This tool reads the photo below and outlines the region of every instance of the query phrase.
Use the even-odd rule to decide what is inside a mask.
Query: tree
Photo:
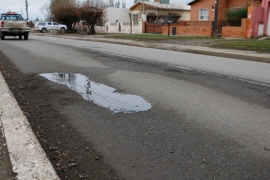
[[[40,10],[45,17],[46,20],[51,20],[52,14],[51,16],[50,6],[47,2],[45,5],[40,8]]]
[[[105,6],[106,8],[106,4],[104,1],[100,0],[92,0],[90,1],[82,4],[80,8],[79,9],[79,15],[81,19],[86,21],[89,29],[89,33],[87,34],[95,34],[95,26],[98,25],[103,25],[103,13]]]
[[[126,8],[126,2],[124,1],[122,1],[122,8]]]
[[[51,15],[50,20],[56,21],[67,25],[68,29],[72,29],[72,25],[79,20],[78,4],[77,4],[76,0],[51,0],[50,6],[49,7]]]

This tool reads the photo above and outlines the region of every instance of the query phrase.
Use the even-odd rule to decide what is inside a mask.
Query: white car
[[[35,24],[35,30],[42,32],[40,33],[45,33],[49,30],[57,30],[61,32],[62,33],[63,33],[67,30],[67,26],[62,24],[60,24],[56,22],[39,22]]]

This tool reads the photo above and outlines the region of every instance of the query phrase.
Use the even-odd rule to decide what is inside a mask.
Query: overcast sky
[[[46,6],[46,4],[49,4],[50,0],[27,0],[28,3],[28,7],[29,17],[30,20],[34,20],[37,18],[39,18],[39,20],[44,20],[45,16],[44,15],[44,6]],[[25,2],[26,0],[0,0],[0,13],[3,13],[9,11],[16,12],[22,14],[23,17],[26,18]],[[171,3],[185,3],[185,4],[191,1],[192,0],[170,0]],[[120,2],[125,1],[127,5],[127,9],[128,8],[133,5],[134,0],[120,0]],[[81,1],[86,1],[84,0],[78,0]],[[153,1],[155,0],[151,0],[149,1]],[[116,1],[118,0],[114,0]]]

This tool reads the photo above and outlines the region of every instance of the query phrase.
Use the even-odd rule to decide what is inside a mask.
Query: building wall
[[[229,1],[227,0],[219,0],[219,10],[218,17],[218,21],[226,21],[226,17],[225,13],[229,6]],[[237,1],[239,0],[235,0]]]
[[[182,17],[178,20],[185,21],[190,20],[190,11],[182,11],[181,16]]]
[[[248,38],[253,37],[258,35],[258,30],[259,26],[263,21],[263,11],[264,11],[262,7],[251,7],[251,5],[248,9],[248,18],[252,19],[251,20],[250,30],[249,28],[248,31]]]
[[[130,17],[129,15],[130,11],[129,9],[121,8],[116,8],[110,7],[105,9],[105,16],[104,18],[106,22],[105,21],[104,31],[108,33],[130,33]]]
[[[267,35],[268,19],[269,18],[270,4],[270,0],[263,0],[262,2],[262,6],[264,10],[263,15],[264,30],[264,35]]]
[[[115,23],[116,21],[119,22],[130,22],[130,18],[128,13],[130,12],[129,9],[121,8],[116,8],[110,7],[105,9],[105,21],[108,21],[104,24],[111,23]]]
[[[229,8],[234,7],[242,7],[246,5],[251,6],[259,7],[261,6],[261,2],[257,2],[256,0],[229,0],[228,5]]]
[[[212,5],[215,5],[215,0],[201,0],[191,5],[190,18],[191,21],[199,21],[199,11],[200,9],[205,8],[209,9],[209,20],[207,21],[214,21],[214,11],[212,11]]]

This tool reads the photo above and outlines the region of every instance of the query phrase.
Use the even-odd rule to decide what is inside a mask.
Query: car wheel
[[[1,40],[5,40],[5,36],[3,35],[1,35]]]
[[[28,35],[24,35],[24,40],[28,40]]]
[[[65,33],[65,28],[62,27],[60,30],[61,33]]]
[[[42,30],[43,33],[46,33],[47,31],[46,27],[45,29],[44,27]]]
[[[19,39],[22,40],[22,35],[19,35]]]

